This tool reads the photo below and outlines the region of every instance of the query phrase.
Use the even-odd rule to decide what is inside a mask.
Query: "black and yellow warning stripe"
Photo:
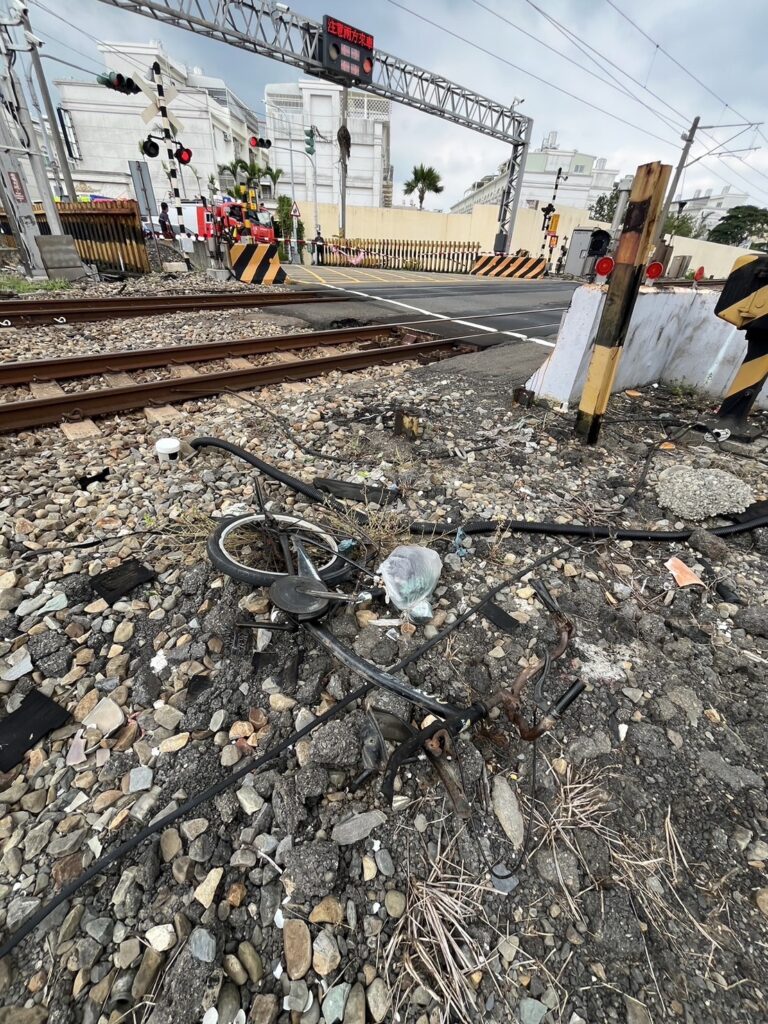
[[[736,260],[715,307],[715,315],[741,329],[751,328],[768,329],[768,255],[749,254],[741,256]]]
[[[747,333],[747,352],[743,362],[730,386],[718,412],[718,417],[739,420],[746,419],[768,376],[768,321],[765,329],[755,329],[751,327]]]
[[[276,284],[283,283],[286,279],[285,271],[280,264],[277,245],[263,243],[259,244],[239,242],[232,245],[229,250],[230,262],[233,273],[237,279],[250,284]]]
[[[478,276],[533,279],[542,276],[546,270],[547,260],[541,257],[486,255],[478,258],[469,273]]]

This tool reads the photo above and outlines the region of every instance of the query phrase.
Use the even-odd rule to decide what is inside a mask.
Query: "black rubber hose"
[[[452,525],[444,523],[415,522],[410,525],[410,532],[417,535],[446,536],[463,529],[465,534],[493,534],[498,530],[552,536],[569,536],[595,540],[624,540],[668,543],[687,541],[694,529],[674,531],[658,531],[638,529],[617,529],[607,526],[591,526],[579,524],[510,520],[500,521],[472,521],[466,524]],[[211,437],[202,437],[192,440],[191,447],[196,450],[205,447],[216,447],[243,459],[265,474],[315,502],[327,504],[349,516],[349,509],[312,486],[270,465],[239,446]],[[745,521],[711,529],[708,531],[720,537],[734,536],[768,524],[768,514]],[[362,525],[367,524],[367,518],[363,513],[351,511]]]

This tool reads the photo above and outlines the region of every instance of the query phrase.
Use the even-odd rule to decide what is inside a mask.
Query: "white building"
[[[586,210],[602,194],[610,191],[614,183],[620,176],[620,170],[606,168],[606,160],[575,150],[562,150],[557,145],[557,132],[550,132],[539,150],[529,150],[526,158],[521,185],[521,206],[537,209],[548,204],[552,199],[558,169],[562,168],[556,202],[572,207]],[[464,197],[451,207],[451,213],[469,213],[475,204],[498,204],[505,186],[508,161],[499,166],[497,174],[488,175],[473,183],[466,191]]]
[[[694,191],[692,196],[686,197],[683,193],[676,196],[673,203],[672,212],[679,212],[685,215],[692,215],[698,226],[703,224],[707,231],[711,230],[724,218],[728,211],[738,206],[749,205],[752,201],[748,194],[732,191],[730,186],[724,186],[718,194],[712,195],[712,188],[704,190],[698,189]]]
[[[305,152],[305,130],[313,126],[316,130],[314,162],[317,174],[317,203],[339,203],[340,193],[340,170],[337,132],[341,123],[341,86],[317,79],[303,79],[296,82],[266,85],[267,134],[273,143],[269,155],[271,165],[282,170],[281,189],[288,192],[293,173],[293,194],[300,207],[305,225],[310,226],[314,184],[312,162]],[[390,101],[351,88],[348,92],[347,125],[352,140],[347,173],[347,205],[374,206],[390,206],[392,199],[392,167],[390,161]]]
[[[99,47],[104,57],[105,68],[148,82],[150,69],[155,60],[160,63],[166,88],[173,84],[179,95],[168,105],[169,113],[181,122],[176,136],[194,154],[190,165],[180,169],[180,192],[189,198],[209,192],[208,179],[213,174],[218,185],[218,167],[239,158],[248,161],[257,151],[249,151],[248,138],[264,134],[264,122],[221,79],[205,76],[200,68],[189,68],[169,57],[158,44],[109,43]],[[72,175],[79,193],[93,193],[114,198],[134,198],[128,162],[142,158],[138,145],[150,132],[156,137],[162,135],[160,118],[145,123],[141,114],[150,102],[144,92],[128,97],[93,81],[58,80],[57,85],[72,158]],[[171,195],[169,181],[163,166],[168,160],[165,143],[160,139],[160,155],[147,160],[157,200],[168,200]]]

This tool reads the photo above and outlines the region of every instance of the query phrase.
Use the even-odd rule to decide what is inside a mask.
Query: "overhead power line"
[[[624,124],[665,144],[675,146],[675,142],[664,138],[597,105],[575,94],[512,62],[506,58],[476,43],[398,2],[398,0],[386,0],[392,5],[401,9],[410,15],[451,36],[462,43],[471,47],[558,92],[604,115]]]
[[[610,74],[600,63],[600,60],[614,68],[668,109],[685,121],[689,116],[674,106],[662,96],[656,93],[645,84],[635,78],[608,57],[537,4],[532,0],[525,0],[528,4],[570,42],[589,58],[599,68]],[[765,188],[746,178],[731,166],[727,165],[729,171],[747,185],[752,192],[765,193]],[[709,171],[732,188],[738,189],[742,187],[708,167]],[[700,132],[719,145],[719,141],[707,130]],[[761,172],[740,158],[747,168],[754,170],[762,176]],[[747,127],[752,126],[753,122],[744,122]],[[657,116],[663,119],[661,114],[657,112]],[[722,160],[722,156],[712,158]],[[733,111],[739,116],[739,112]]]
[[[529,31],[499,12],[490,7],[481,0],[471,0],[474,4],[514,29],[518,32],[545,47],[549,54],[555,54],[601,83],[619,92],[624,96],[637,102],[656,116],[659,116],[658,111],[633,94],[620,82],[612,76],[613,81],[608,80],[602,75],[585,66],[563,51],[556,48],[536,34]],[[668,121],[667,126],[679,130],[686,125],[677,126]]]

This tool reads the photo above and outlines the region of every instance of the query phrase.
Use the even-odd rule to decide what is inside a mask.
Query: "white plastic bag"
[[[436,551],[419,545],[401,545],[394,549],[388,557],[379,567],[378,573],[382,576],[388,597],[393,604],[407,615],[412,622],[422,624],[429,622],[434,615],[429,599],[439,579],[442,567],[442,560]]]

